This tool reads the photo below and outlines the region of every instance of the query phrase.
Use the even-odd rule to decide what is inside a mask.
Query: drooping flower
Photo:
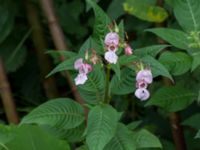
[[[75,80],[75,84],[78,85],[84,84],[87,80],[88,79],[86,74],[82,73],[78,74],[76,78],[73,80]]]
[[[150,96],[150,95],[149,91],[145,88],[138,88],[140,89],[136,89],[135,94],[135,96],[139,99],[143,101],[147,100]]]
[[[115,52],[111,51],[107,51],[104,56],[105,59],[110,63],[116,64],[117,63],[118,57]]]
[[[132,47],[131,49],[130,45],[126,44],[125,51],[125,55],[132,55],[133,51],[132,53]]]
[[[115,32],[109,32],[105,37],[105,38],[104,42],[106,46],[111,46],[112,45],[116,47],[118,46],[119,42],[119,35]]]
[[[152,75],[151,70],[147,69],[142,69],[144,70],[140,70],[137,74],[136,79],[136,81],[141,81],[142,80],[149,84],[151,84],[153,80],[153,76]]]

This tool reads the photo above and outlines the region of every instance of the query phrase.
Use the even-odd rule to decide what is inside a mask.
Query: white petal
[[[84,84],[87,80],[88,79],[86,74],[78,74],[76,78],[73,80],[75,80],[75,84],[78,85]]]
[[[81,58],[80,58],[76,60],[74,64],[74,68],[77,70],[81,67],[83,63],[83,59]]]
[[[105,59],[110,63],[116,64],[117,63],[118,57],[115,52],[111,51],[107,51],[104,56]]]
[[[135,91],[135,96],[139,99],[143,101],[147,100],[150,96],[150,94],[148,90],[144,88],[140,88]]]

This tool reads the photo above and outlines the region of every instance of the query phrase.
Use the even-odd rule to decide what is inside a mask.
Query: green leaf
[[[144,63],[150,66],[153,76],[155,77],[159,75],[165,76],[166,77],[172,80],[173,82],[173,79],[168,70],[158,61],[152,57],[150,56],[145,56],[147,57],[143,57],[142,60]]]
[[[130,14],[135,16],[140,19],[151,22],[157,22],[159,23],[164,21],[168,16],[168,15],[165,9],[162,8],[162,7],[151,5],[147,2],[139,0],[125,0],[125,3],[123,5],[125,11]]]
[[[121,78],[119,79],[117,75],[114,75],[111,81],[110,87],[111,91],[112,94],[121,95],[129,94],[130,93],[134,92],[135,88],[135,72],[133,70],[126,68],[125,68],[121,70]]]
[[[134,62],[138,60],[138,57],[134,55],[128,55],[130,56],[126,55],[123,55],[119,57],[119,62],[120,66],[126,65],[130,65]]]
[[[147,130],[143,129],[142,130],[135,132],[133,132],[132,138],[133,136],[133,141],[135,141],[136,145],[136,147],[137,149],[142,148],[162,148],[162,146],[158,138]]]
[[[85,145],[83,145],[79,147],[75,150],[89,150],[87,146]]]
[[[124,14],[123,5],[122,7],[124,0],[114,0],[112,1],[111,2],[107,10],[108,15],[113,19],[111,20],[115,20],[120,17],[120,16]],[[114,10],[116,11],[113,11]]]
[[[200,138],[200,130],[199,130],[196,135],[195,138]]]
[[[151,32],[155,34],[163,39],[169,43],[176,47],[184,50],[188,50],[190,43],[189,38],[188,40],[189,35],[188,35],[184,32],[179,30],[167,28],[168,29],[164,28],[153,28],[155,29],[151,29],[145,30]]]
[[[170,87],[163,87],[156,91],[157,92],[153,94],[151,99],[147,102],[146,106],[155,105],[160,107],[170,112],[174,112],[179,111],[184,109],[188,106],[194,101],[196,94],[193,92],[184,88],[177,86],[174,86]]]
[[[197,0],[176,0],[174,3],[174,13],[177,20],[182,27],[187,31],[199,31],[200,29],[200,20],[199,16],[200,12],[200,2]]]
[[[121,78],[121,74],[120,65],[118,61],[116,64],[110,64],[110,68],[115,72],[116,76],[120,79]]]
[[[97,42],[101,44],[101,40],[104,39],[105,34],[108,32],[108,26],[111,21],[110,19],[104,11],[92,0],[86,0],[92,7],[94,11],[95,15],[95,20],[93,32],[93,37],[96,41],[100,41],[99,42]]]
[[[200,113],[196,113],[198,114],[195,114],[183,121],[182,125],[190,126],[196,129],[200,129]]]
[[[36,108],[22,119],[21,124],[27,124],[34,123],[42,125],[49,125],[55,127],[69,129],[74,128],[81,124],[84,120],[84,112],[82,106],[74,101],[70,99],[66,98],[58,98],[49,101],[41,105]]]
[[[200,58],[199,60],[200,56],[200,52],[195,52],[197,53],[192,53],[193,60],[192,65],[192,69],[190,70],[194,71],[200,64]]]
[[[147,55],[149,55],[153,57],[155,57],[164,49],[170,46],[168,45],[151,45],[153,46],[148,46],[143,48],[135,49],[134,51],[134,55],[138,56],[139,57],[143,57]]]
[[[131,131],[124,125],[120,123],[119,123],[117,127],[117,128],[116,132],[114,136],[110,141],[105,147],[103,150],[135,150],[136,148],[135,143],[133,141],[132,134],[131,136]]]
[[[75,56],[64,61],[58,64],[46,77],[48,77],[58,72],[64,71],[67,70],[74,70],[74,63],[77,59],[82,58],[80,55],[76,55],[78,56]]]
[[[93,108],[89,113],[88,120],[88,125],[86,135],[86,142],[90,150],[102,150],[109,141],[111,140],[115,133],[117,127],[118,115],[117,111],[109,105],[101,104],[103,105],[98,105]]]
[[[143,122],[141,120],[137,121],[134,121],[128,124],[127,126],[130,130],[134,130]]]
[[[78,86],[78,90],[80,93],[80,94],[86,102],[92,104],[96,104],[102,101],[104,97],[105,85],[105,74],[101,67],[99,66],[94,66],[92,72],[91,71],[88,75],[88,79],[85,84]]]
[[[40,128],[36,126],[27,125],[23,125],[17,128],[16,129],[15,134],[15,138],[5,145],[11,150],[50,150],[70,150],[69,145],[64,141],[59,140],[56,138],[50,135],[45,132]]]
[[[159,60],[170,72],[172,74],[176,76],[177,75],[181,75],[185,73],[190,70],[192,62],[192,58],[188,54],[181,52],[168,52],[170,51],[162,53],[159,59]]]

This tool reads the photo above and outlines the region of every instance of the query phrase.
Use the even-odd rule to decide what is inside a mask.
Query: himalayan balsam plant
[[[169,137],[163,139],[164,133],[159,138],[153,134],[158,132],[157,128],[151,125],[151,121],[159,125],[164,130],[166,125],[171,124],[174,142],[177,150],[184,150],[185,145],[178,112],[190,107],[191,104],[196,106],[199,99],[198,95],[199,91],[199,72],[196,71],[200,64],[200,3],[198,0],[179,0],[173,1],[167,0],[167,4],[173,8],[173,13],[179,24],[178,28],[174,29],[172,24],[170,28],[159,27],[145,30],[145,34],[155,34],[161,43],[140,48],[129,42],[129,38],[124,29],[124,21],[120,20],[112,21],[102,9],[93,0],[87,0],[87,4],[93,9],[95,17],[93,32],[82,45],[79,51],[75,52],[69,51],[48,51],[47,53],[56,58],[62,56],[66,56],[65,60],[57,65],[47,76],[47,78],[59,72],[68,71],[73,83],[80,95],[82,102],[80,103],[73,99],[67,98],[58,98],[50,100],[37,107],[24,117],[20,123],[19,127],[24,126],[23,131],[29,131],[28,125],[35,124],[38,126],[32,126],[31,129],[45,139],[46,132],[60,139],[59,141],[49,138],[52,146],[63,147],[61,150],[68,150],[72,149],[81,150],[126,150],[149,149],[163,149],[170,150],[174,148],[169,141]],[[151,4],[137,0],[125,0],[123,4],[123,9],[128,13],[135,16],[140,19],[159,23],[164,21],[168,15],[166,11],[160,7],[149,7]],[[183,121],[182,124],[189,126],[193,126],[195,133],[192,137],[192,142],[200,137],[200,126],[195,124],[193,120],[199,120],[199,113]],[[150,118],[141,118],[139,117],[135,120],[124,119],[128,111],[137,117],[137,111],[143,115],[143,112],[148,113],[153,117]],[[47,140],[42,140],[42,145],[47,143]],[[128,108],[124,106],[128,103],[131,104]],[[129,107],[133,107],[133,111],[129,111]],[[190,115],[189,111],[182,115]],[[162,117],[170,122],[162,121]],[[140,13],[143,8],[145,13]],[[196,79],[191,82],[190,78]],[[142,108],[142,110],[136,110]]]

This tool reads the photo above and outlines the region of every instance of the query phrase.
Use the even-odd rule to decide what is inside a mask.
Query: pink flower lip
[[[148,84],[143,80],[138,81],[136,83],[136,87],[139,88],[147,88],[148,86]]]
[[[104,57],[108,62],[112,64],[116,64],[118,59],[118,57],[114,51],[107,51],[104,56]]]
[[[140,88],[135,91],[135,96],[139,99],[143,101],[147,100],[150,96],[150,94],[148,90],[144,88]]]

